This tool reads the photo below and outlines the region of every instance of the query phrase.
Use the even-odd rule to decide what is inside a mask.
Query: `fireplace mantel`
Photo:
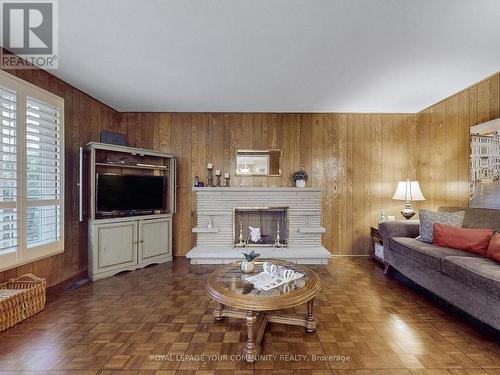
[[[250,248],[261,254],[262,258],[278,258],[304,264],[326,264],[331,256],[330,252],[321,245],[321,235],[326,231],[321,225],[321,202],[322,190],[318,188],[242,187],[202,187],[204,188],[192,188],[196,195],[197,207],[197,224],[193,231],[197,236],[197,244],[187,255],[192,264],[220,264],[240,260],[245,248],[233,247],[233,214],[235,208],[249,207],[254,208],[279,207],[288,207],[288,248],[260,247],[255,245]]]
[[[322,188],[307,188],[285,187],[194,187],[192,191],[199,192],[197,191],[210,192],[231,192],[229,191],[244,192],[246,191],[251,192],[281,192],[279,193],[286,192],[302,193],[313,192],[322,192]]]

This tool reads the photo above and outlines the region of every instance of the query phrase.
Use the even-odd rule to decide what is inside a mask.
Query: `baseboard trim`
[[[54,285],[47,288],[47,302],[48,302],[52,301],[52,297],[64,292],[66,287],[83,278],[88,278],[88,271],[84,270],[69,278]]]
[[[330,256],[335,257],[370,257],[370,255],[366,254],[333,254]]]

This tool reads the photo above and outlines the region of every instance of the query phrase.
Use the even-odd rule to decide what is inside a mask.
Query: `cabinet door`
[[[141,261],[153,261],[157,258],[171,255],[171,219],[167,218],[165,219],[160,219],[142,220],[139,225],[140,225],[139,256]]]
[[[137,221],[131,222],[123,222],[98,225],[96,230],[98,257],[98,269],[109,268],[115,268],[125,267],[130,265],[137,264]]]

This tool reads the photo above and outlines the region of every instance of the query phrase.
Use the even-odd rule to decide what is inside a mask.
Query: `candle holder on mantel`
[[[229,173],[225,173],[224,176],[224,182],[225,180],[224,186],[226,187],[230,187],[230,177]]]
[[[216,170],[215,173],[216,179],[215,186],[217,187],[221,187],[221,174],[220,170]]]
[[[207,167],[207,187],[213,187],[213,166],[212,164],[208,164]]]

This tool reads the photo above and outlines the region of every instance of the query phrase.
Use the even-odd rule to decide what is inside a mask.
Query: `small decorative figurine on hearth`
[[[224,178],[225,182],[224,186],[226,187],[230,187],[230,174],[228,173],[224,173]]]
[[[256,243],[261,240],[261,232],[260,228],[256,227],[249,226],[250,234],[250,238],[252,241],[252,242]]]

